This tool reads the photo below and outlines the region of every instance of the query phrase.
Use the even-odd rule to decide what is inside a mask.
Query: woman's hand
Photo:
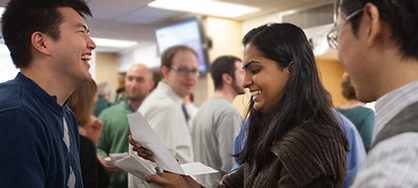
[[[132,145],[132,149],[133,151],[137,151],[138,156],[139,156],[145,159],[155,162],[155,161],[152,155],[152,151],[145,148],[141,146],[141,143],[134,141],[131,135],[129,135],[127,139],[128,139],[128,142]]]
[[[164,188],[200,188],[201,186],[189,176],[185,176],[172,173],[162,173],[162,176],[155,175],[155,174],[147,176],[147,181],[156,183],[160,185]]]

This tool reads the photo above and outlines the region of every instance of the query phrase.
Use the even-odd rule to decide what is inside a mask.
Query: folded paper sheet
[[[156,164],[150,161],[141,158],[135,155],[131,155],[131,156],[119,160],[115,163],[118,167],[135,176],[145,181],[147,176],[152,174],[156,174],[156,170],[154,169],[158,166]],[[154,188],[160,188],[162,187],[154,183],[148,183],[149,187]]]
[[[129,156],[130,155],[126,152],[122,153],[113,153],[109,154],[109,157],[107,157],[104,159],[105,161],[113,166],[116,166],[115,162],[116,164],[116,160],[117,161],[121,159],[123,159]]]

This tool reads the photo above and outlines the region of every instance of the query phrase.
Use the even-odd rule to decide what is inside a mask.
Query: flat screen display
[[[201,28],[201,24],[200,19],[197,18],[189,20],[183,22],[156,30],[156,36],[159,54],[161,54],[168,48],[177,45],[186,45],[194,49],[198,55],[199,65],[199,71],[203,74],[207,72],[207,54],[205,49],[203,45],[204,34]]]

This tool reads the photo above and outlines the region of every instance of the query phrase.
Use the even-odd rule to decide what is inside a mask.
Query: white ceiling
[[[93,37],[138,41],[137,47],[144,46],[154,43],[155,39],[154,33],[155,29],[170,25],[174,23],[186,20],[196,16],[192,13],[172,11],[152,8],[146,5],[155,0],[86,0],[92,11],[93,17],[85,20],[90,29],[92,38]],[[328,2],[332,2],[335,0],[218,0],[221,1],[252,6],[259,7],[260,11],[255,13],[243,16],[235,19],[241,21],[291,9],[297,9],[298,7],[319,4]],[[122,49],[98,47],[95,51],[102,52],[122,52],[127,51]],[[0,6],[4,7],[9,0],[0,0]]]

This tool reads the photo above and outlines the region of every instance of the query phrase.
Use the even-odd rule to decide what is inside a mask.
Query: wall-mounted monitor
[[[156,36],[159,54],[161,55],[166,49],[175,45],[186,45],[194,49],[198,55],[199,65],[199,71],[203,74],[207,73],[208,69],[208,61],[207,50],[205,46],[205,41],[206,37],[202,26],[202,22],[200,18],[195,18],[190,20],[189,20],[172,25],[167,27],[161,28],[156,30]]]

